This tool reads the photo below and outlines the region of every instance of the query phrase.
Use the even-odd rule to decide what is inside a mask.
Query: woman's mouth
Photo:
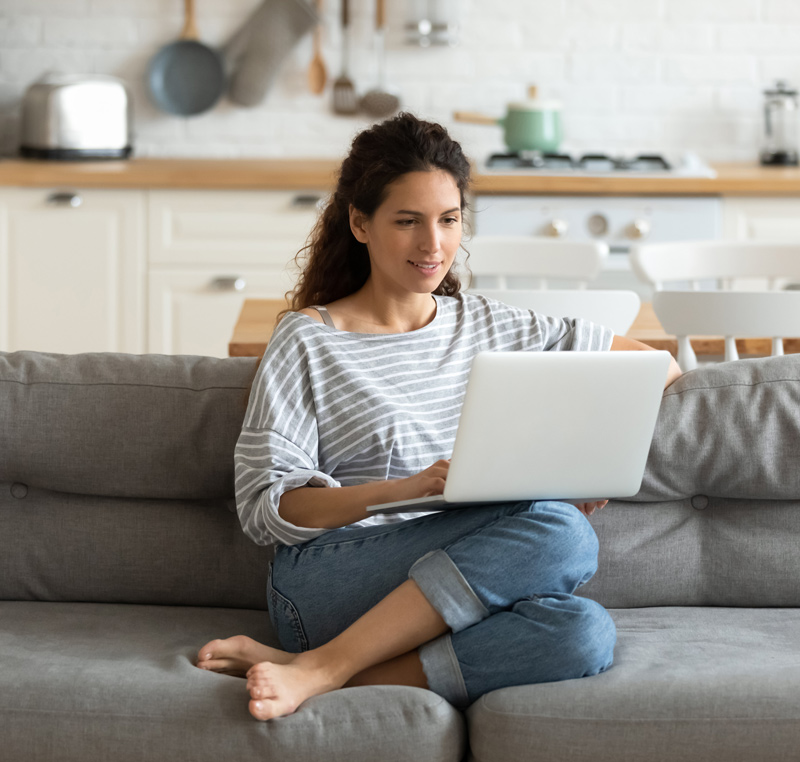
[[[424,262],[416,262],[409,260],[409,264],[413,265],[416,269],[427,275],[433,274],[438,271],[441,264],[440,262],[434,262],[430,263]]]

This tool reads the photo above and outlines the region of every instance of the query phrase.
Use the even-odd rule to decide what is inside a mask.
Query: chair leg
[[[737,348],[736,349],[735,337],[729,336],[725,336],[725,344],[724,357],[725,361],[734,361],[739,359]]]
[[[772,356],[780,356],[784,355],[784,348],[782,338],[778,337],[774,337],[772,340]]]
[[[679,366],[684,372],[697,369],[697,358],[688,336],[680,336],[678,339],[678,346],[677,361]]]

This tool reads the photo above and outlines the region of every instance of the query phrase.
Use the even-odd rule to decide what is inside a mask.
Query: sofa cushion
[[[270,642],[265,613],[186,607],[0,602],[0,747],[4,760],[58,760],[62,762],[174,762],[181,759],[196,762],[287,760],[324,760],[334,762],[358,760],[458,762],[464,755],[466,740],[463,715],[433,692],[408,687],[382,686],[345,689],[309,699],[294,715],[264,724],[250,717],[244,679],[201,671],[192,665],[198,649],[213,638],[244,634]]]
[[[102,354],[57,355],[33,352],[0,353],[0,481],[71,493],[124,497],[207,499],[233,496],[233,451],[245,412],[249,387],[259,361],[253,358],[220,359],[182,356]]]
[[[800,354],[738,361],[708,366],[685,374],[665,391],[641,489],[634,501],[657,501],[701,495],[739,498],[800,499]]]
[[[106,602],[235,607],[266,609],[266,578],[273,547],[258,547],[243,534],[231,500],[172,500],[107,497],[62,493],[0,482],[0,600],[15,600]]]
[[[562,760],[573,762],[720,762],[783,762],[797,758],[797,728],[800,721],[800,653],[797,648],[797,634],[800,629],[800,610],[701,608],[664,608],[612,611],[619,632],[614,665],[606,672],[590,678],[502,689],[485,695],[468,709],[472,762],[504,762],[527,759]]]

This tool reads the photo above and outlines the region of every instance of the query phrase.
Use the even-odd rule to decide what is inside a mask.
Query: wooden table
[[[288,305],[282,300],[248,299],[244,303],[229,343],[229,357],[249,356],[258,357],[262,356],[275,325],[279,312]],[[658,320],[650,303],[644,303],[627,336],[657,349],[664,349],[677,356],[677,339],[665,333]],[[737,339],[737,346],[740,356],[765,356],[771,353],[771,339]],[[692,337],[693,348],[698,355],[722,356],[724,352],[724,340],[720,337]],[[784,339],[784,352],[789,353],[800,353],[800,338]]]

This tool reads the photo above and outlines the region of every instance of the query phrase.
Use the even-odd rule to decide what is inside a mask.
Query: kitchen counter
[[[100,188],[251,189],[289,189],[330,188],[340,161],[332,159],[133,159],[128,161],[58,162],[15,159],[0,160],[0,186]],[[788,197],[800,196],[800,168],[765,168],[748,162],[713,165],[718,174],[716,178],[669,178],[539,176],[530,174],[482,174],[476,170],[474,188],[478,194],[609,195],[702,195]]]

